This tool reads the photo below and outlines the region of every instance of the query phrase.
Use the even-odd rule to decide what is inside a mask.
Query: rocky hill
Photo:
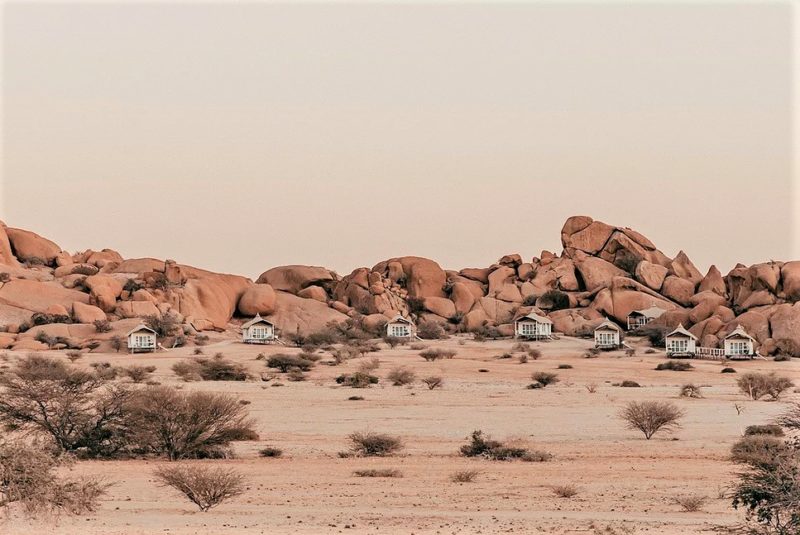
[[[242,276],[215,273],[165,260],[149,258],[125,259],[111,249],[70,254],[50,240],[29,231],[0,225],[0,348],[47,349],[37,338],[41,331],[68,347],[94,347],[129,329],[148,316],[173,315],[189,336],[204,331],[235,331],[240,321],[258,313],[269,318],[282,332],[308,334],[334,322],[350,321],[374,331],[397,313],[413,316],[418,322],[433,321],[452,331],[513,333],[513,319],[534,309],[551,317],[556,331],[571,335],[588,334],[605,316],[623,324],[631,311],[656,305],[668,311],[656,323],[670,327],[681,323],[699,337],[703,346],[714,346],[740,323],[760,343],[762,355],[784,352],[800,355],[800,261],[739,265],[724,276],[713,265],[704,276],[683,252],[670,259],[645,237],[632,229],[617,227],[582,216],[569,217],[561,230],[562,254],[545,251],[528,261],[510,253],[489,267],[446,271],[433,260],[416,257],[392,258],[341,277],[324,267],[292,265],[269,268],[254,281]],[[111,331],[98,333],[93,322],[108,320]]]

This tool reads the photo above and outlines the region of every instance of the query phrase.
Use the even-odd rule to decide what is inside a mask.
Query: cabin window
[[[395,337],[404,337],[409,336],[409,328],[407,325],[397,324],[393,324],[390,329],[390,336]]]
[[[597,332],[596,335],[597,342],[601,345],[616,345],[616,333],[606,332]]]
[[[152,347],[153,345],[152,338],[147,335],[134,335],[134,347]]]
[[[674,353],[684,353],[688,352],[688,339],[670,339],[667,344],[667,351]]]
[[[744,341],[729,341],[730,347],[730,355],[746,355],[750,353],[749,346],[748,342]]]
[[[537,334],[536,324],[528,322],[521,322],[520,325],[520,333],[523,335],[533,335]]]

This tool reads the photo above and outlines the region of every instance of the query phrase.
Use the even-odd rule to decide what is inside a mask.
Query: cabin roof
[[[620,332],[621,328],[609,320],[605,319],[604,321],[595,328],[595,331],[604,330],[612,330]]]
[[[273,323],[261,317],[258,313],[253,319],[243,324],[241,328],[246,329],[258,323],[265,323],[274,326]]]
[[[696,336],[684,328],[682,324],[678,324],[680,325],[670,333],[665,336],[670,337],[674,337],[678,336],[687,337],[692,339],[697,340]]]
[[[644,316],[648,318],[654,319],[658,318],[667,311],[657,306],[651,306],[651,307],[644,309],[632,311],[628,316],[639,315]]]
[[[143,331],[147,331],[152,334],[156,335],[156,331],[149,327],[144,324],[139,324],[139,325],[127,333],[128,337],[135,333]]]
[[[725,340],[733,338],[744,338],[754,342],[754,338],[749,335],[741,326],[742,325],[737,325],[735,329],[724,338]]]
[[[389,321],[389,323],[404,323],[409,325],[413,325],[413,322],[409,319],[406,318],[399,314]]]
[[[554,323],[550,319],[545,316],[539,315],[534,312],[530,312],[530,313],[526,315],[515,320],[517,322],[525,321],[527,320],[534,321],[538,323],[550,324]]]

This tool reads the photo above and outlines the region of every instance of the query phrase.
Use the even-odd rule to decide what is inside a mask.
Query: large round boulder
[[[274,290],[270,284],[254,284],[245,290],[238,302],[238,309],[239,313],[245,316],[268,315],[274,312],[276,303],[276,295]]]
[[[325,267],[297,265],[287,265],[272,268],[266,271],[259,276],[256,282],[270,285],[274,290],[288,292],[296,294],[301,290],[311,285],[318,285],[333,281],[335,280],[334,274]]]
[[[42,260],[48,264],[53,264],[56,258],[62,250],[57,244],[35,233],[26,230],[11,228],[6,228],[6,232],[12,248],[17,258],[21,261],[26,261],[36,259]]]

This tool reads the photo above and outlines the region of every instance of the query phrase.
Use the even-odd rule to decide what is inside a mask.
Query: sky
[[[432,257],[447,269],[488,266],[506,253],[538,256],[543,249],[560,252],[560,230],[567,217],[579,214],[640,231],[671,257],[683,248],[702,270],[715,263],[724,273],[736,264],[792,258],[792,18],[789,4],[624,5],[620,4],[417,4],[7,3],[3,7],[3,145],[0,217],[10,226],[34,230],[72,251],[110,247],[129,257],[152,256],[254,278],[270,267],[287,264],[324,265],[342,274],[399,255]]]

